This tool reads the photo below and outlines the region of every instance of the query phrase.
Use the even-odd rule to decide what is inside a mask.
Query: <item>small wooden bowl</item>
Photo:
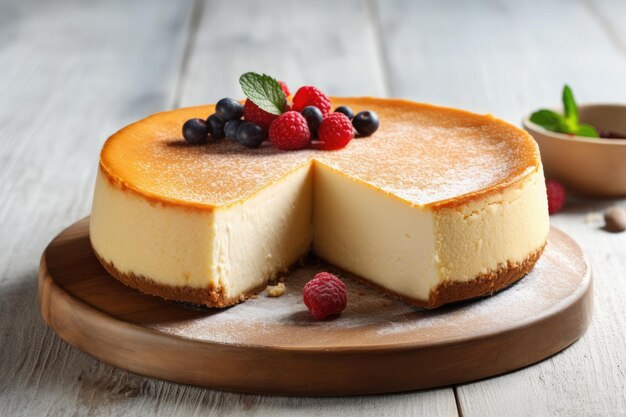
[[[558,179],[569,189],[585,195],[600,197],[621,197],[626,196],[626,139],[596,139],[551,132],[538,125],[531,122],[528,115],[523,121],[523,126],[534,138],[539,146],[546,177]],[[604,104],[588,104],[579,106],[580,122],[588,123],[607,131],[626,133],[626,105]]]

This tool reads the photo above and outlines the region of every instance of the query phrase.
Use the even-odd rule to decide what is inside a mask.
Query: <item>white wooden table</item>
[[[89,213],[99,149],[107,136],[125,124],[158,110],[214,101],[224,96],[241,96],[236,78],[246,70],[264,71],[286,81],[292,88],[311,83],[334,95],[375,95],[401,97],[488,112],[517,124],[524,114],[543,105],[557,105],[563,82],[571,83],[580,101],[626,101],[626,1],[545,0],[521,1],[492,0],[478,1],[283,1],[141,0],[129,1],[31,0],[0,0],[0,416],[120,416],[359,415],[491,416],[626,415],[626,234],[604,233],[595,214],[612,203],[626,205],[626,201],[571,200],[566,211],[552,217],[552,223],[573,236],[584,247],[595,273],[595,304],[593,322],[583,338],[567,350],[534,366],[500,377],[454,387],[394,395],[339,398],[285,398],[226,393],[149,379],[108,366],[65,344],[41,322],[37,307],[37,271],[40,254],[53,235]]]

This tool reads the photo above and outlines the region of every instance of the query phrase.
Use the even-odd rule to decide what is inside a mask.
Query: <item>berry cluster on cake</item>
[[[311,252],[324,261],[414,305],[429,308],[493,293],[522,278],[534,265],[543,251],[549,229],[545,182],[537,145],[526,132],[491,116],[396,99],[329,97],[313,86],[301,87],[292,98],[287,87],[269,76],[243,74],[242,81],[246,102],[225,98],[216,104],[161,112],[123,128],[108,139],[101,153],[90,224],[90,238],[95,253],[106,269],[120,281],[143,292],[169,299],[222,308],[246,300]]]

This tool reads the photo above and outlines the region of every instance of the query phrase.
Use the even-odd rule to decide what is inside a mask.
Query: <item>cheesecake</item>
[[[113,277],[140,291],[167,299],[218,307],[230,306],[253,296],[309,254],[413,305],[428,308],[491,294],[515,282],[531,270],[545,247],[549,226],[545,183],[538,147],[526,132],[491,116],[395,99],[334,97],[333,105],[376,111],[382,121],[379,130],[370,137],[353,139],[344,149],[329,151],[310,148],[289,152],[278,150],[265,143],[258,149],[248,149],[228,139],[202,146],[187,146],[180,135],[182,123],[191,118],[203,118],[214,112],[214,105],[200,106],[157,113],[122,129],[107,140],[101,152],[90,223],[90,240],[96,256]]]

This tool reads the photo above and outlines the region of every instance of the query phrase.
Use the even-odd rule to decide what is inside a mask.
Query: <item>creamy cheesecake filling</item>
[[[223,291],[227,298],[236,297],[257,287],[287,269],[310,250],[312,235],[312,182],[310,165],[306,164],[275,183],[261,190],[244,202],[211,211],[203,211],[168,205],[152,204],[134,193],[126,191],[108,181],[102,171],[98,174],[90,224],[90,234],[93,247],[100,257],[122,273],[147,277],[159,284],[197,288],[211,287]]]
[[[457,207],[439,209],[434,212],[434,217],[437,239],[436,246],[438,275],[440,281],[467,281],[481,274],[496,270],[508,263],[520,263],[526,260],[529,254],[543,247],[546,241],[549,230],[546,193],[543,171],[540,167],[536,172],[529,175],[517,184],[507,187],[500,193],[494,193]]]
[[[432,211],[411,205],[320,163],[316,163],[314,178],[313,222],[314,230],[313,250],[319,257],[340,268],[367,279],[393,292],[417,299],[428,299],[430,289],[438,283],[435,253],[435,233]]]
[[[533,173],[518,184],[504,190],[453,208],[430,209],[411,205],[374,187],[347,176],[320,163],[316,163],[314,190],[314,234],[313,249],[318,256],[334,265],[360,276],[392,292],[414,299],[427,300],[432,290],[445,281],[467,281],[511,263],[520,263],[545,244],[549,229],[545,184],[542,170]]]
[[[283,273],[299,259],[310,251],[312,236],[312,176],[310,164],[306,164],[243,202],[215,210],[214,224],[210,231],[214,241],[213,253],[215,261],[208,273],[231,298],[247,292],[262,285],[278,274]]]
[[[109,180],[105,173],[99,170],[96,182],[90,222],[90,237],[93,248],[101,259],[111,264],[122,273],[130,273],[149,278],[159,283],[175,286],[206,287],[210,282],[208,271],[213,263],[212,252],[213,234],[209,232],[214,220],[214,213],[209,211],[201,211],[151,202]]]
[[[364,278],[390,291],[415,300],[428,300],[431,291],[444,281],[466,281],[511,262],[521,262],[545,244],[549,229],[543,172],[539,169],[515,185],[456,207],[431,208],[414,205],[314,160],[295,170],[241,202],[211,210],[201,210],[150,202],[142,197],[113,183],[101,170],[98,174],[90,227],[92,245],[100,257],[121,272],[145,277],[163,285],[219,289],[228,298],[236,298],[257,288],[288,268],[309,251],[312,243],[314,253],[330,263]]]

